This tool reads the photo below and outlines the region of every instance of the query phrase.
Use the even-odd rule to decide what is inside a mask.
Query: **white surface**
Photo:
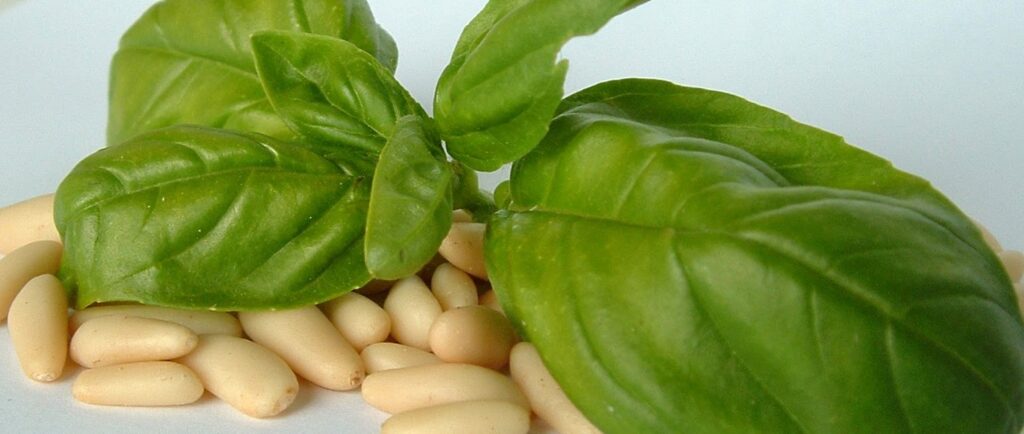
[[[615,20],[596,36],[572,42],[562,54],[571,61],[568,92],[608,79],[632,76],[658,77],[685,84],[727,91],[786,112],[798,120],[841,134],[850,142],[892,160],[896,166],[926,178],[993,231],[1007,248],[1024,248],[1024,203],[1020,190],[1024,151],[1019,136],[1024,110],[1024,5],[1020,0],[898,2],[871,0],[858,2],[661,0],[648,3]],[[72,165],[104,143],[107,67],[120,33],[152,2],[143,0],[0,0],[0,197],[0,206],[53,190]],[[348,403],[353,394],[333,394],[307,387],[297,406],[282,419],[255,422],[210,399],[198,407],[152,410],[88,408],[69,399],[70,379],[51,386],[31,384],[19,374],[4,330],[0,334],[0,415],[5,431],[61,431],[230,432],[262,430],[302,432],[373,432],[383,416]],[[436,77],[446,64],[461,28],[484,3],[480,0],[370,0],[379,21],[395,37],[400,50],[398,77],[429,110]],[[487,185],[494,186],[501,174],[485,177]]]

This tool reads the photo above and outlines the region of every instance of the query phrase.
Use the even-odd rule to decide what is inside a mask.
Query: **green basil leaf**
[[[511,198],[510,181],[506,180],[500,183],[495,187],[494,194],[494,198],[497,208],[502,209],[508,209],[511,205]]]
[[[258,132],[285,139],[292,138],[291,132],[275,113],[267,100],[254,68],[249,37],[254,32],[274,29],[321,34],[345,39],[373,55],[391,70],[396,66],[396,47],[390,36],[376,24],[365,0],[302,0],[298,1],[206,0],[165,0],[151,7],[123,36],[111,67],[110,107],[107,134],[108,144],[116,144],[145,131],[183,123]]]
[[[784,115],[731,95],[655,81],[634,79],[601,84],[566,99],[544,142],[512,168],[512,209],[494,215],[485,242],[489,275],[510,317],[538,347],[552,373],[580,409],[605,432],[780,433],[1018,433],[1024,420],[1024,327],[1007,274],[967,217],[925,181],[894,169],[889,162],[846,144],[840,137],[798,123]]]
[[[395,79],[392,73],[371,56],[352,43],[332,37],[285,31],[257,32],[252,38],[253,52],[257,70],[267,95],[279,115],[292,130],[302,137],[302,142],[320,148],[352,148],[365,152],[378,153],[393,133],[398,119],[406,115],[427,116],[421,107]]]
[[[491,171],[526,154],[541,140],[562,96],[567,61],[556,61],[559,50],[572,37],[594,33],[614,16],[641,2],[621,0],[492,0],[466,27],[456,46],[450,63],[442,73],[436,89],[434,111],[440,131],[449,152],[455,159],[474,169]]]
[[[438,248],[451,226],[452,210],[452,182],[454,176],[435,132],[428,129],[424,119],[416,116],[406,116],[399,121],[392,136],[382,151],[374,175],[366,232],[365,255],[367,267],[376,279],[398,279],[414,274],[435,256]]]
[[[486,222],[497,209],[492,195],[479,187],[478,177],[475,171],[454,160],[451,164],[455,176],[453,188],[454,198],[453,208],[469,211],[476,222]]]
[[[62,273],[80,308],[96,302],[123,301],[197,309],[242,310],[295,307],[324,301],[361,285],[370,279],[363,259],[363,240],[370,186],[367,179],[348,175],[330,161],[303,147],[280,143],[268,137],[197,127],[173,127],[146,133],[118,146],[103,149],[81,161],[61,184],[55,197],[55,219],[65,245]]]

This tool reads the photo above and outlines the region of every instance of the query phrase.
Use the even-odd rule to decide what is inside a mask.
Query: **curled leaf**
[[[492,0],[465,28],[456,46],[450,63],[442,73],[436,88],[434,110],[438,125],[449,152],[455,159],[476,170],[492,171],[526,154],[541,140],[562,97],[567,61],[556,61],[559,50],[572,37],[594,33],[613,17],[640,2],[623,0],[511,0]]]

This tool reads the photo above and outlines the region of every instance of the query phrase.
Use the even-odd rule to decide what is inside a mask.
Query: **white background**
[[[653,77],[735,93],[846,137],[848,141],[892,160],[896,166],[929,179],[968,213],[989,226],[1008,248],[1024,249],[1024,202],[1021,191],[1024,156],[1021,129],[1024,118],[1024,2],[1017,0],[965,0],[828,2],[799,0],[655,0],[616,19],[596,36],[572,41],[562,53],[571,63],[567,91],[572,92],[604,80],[630,76]],[[75,163],[104,143],[108,65],[120,35],[151,2],[144,0],[0,0],[0,206],[53,190]],[[306,395],[286,419],[265,423],[251,422],[216,402],[207,402],[199,413],[175,409],[146,412],[85,408],[66,397],[69,380],[55,386],[28,385],[17,372],[3,332],[0,336],[0,418],[8,431],[22,428],[64,431],[76,425],[90,430],[173,431],[194,428],[205,431],[264,428],[276,430],[366,432],[380,422],[380,414],[354,409],[363,425],[348,425],[345,406],[324,392]],[[446,63],[461,28],[482,7],[482,0],[370,0],[379,21],[394,37],[400,49],[398,78],[430,110],[435,80]],[[484,178],[491,187],[502,177],[501,173]]]

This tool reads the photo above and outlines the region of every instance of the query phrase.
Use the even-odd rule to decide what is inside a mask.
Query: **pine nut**
[[[120,316],[129,316],[154,319],[175,323],[190,329],[197,335],[208,334],[221,334],[242,337],[242,330],[237,318],[227,312],[197,311],[133,304],[124,305],[114,305],[96,306],[77,311],[71,316],[70,325],[73,334],[83,323],[96,318],[113,315]]]
[[[188,404],[196,401],[204,394],[204,389],[199,379],[192,370],[181,364],[165,361],[143,362],[113,365],[85,370],[76,379],[72,387],[73,397],[77,400],[89,404],[115,406],[171,406]]]
[[[478,305],[477,287],[469,275],[448,263],[444,263],[436,268],[431,278],[431,290],[444,311],[463,306]]]
[[[975,220],[970,219],[981,234],[984,241],[993,251],[997,253],[1003,250],[1002,246],[1000,244],[995,236],[984,226],[979,222]]]
[[[430,328],[434,321],[442,312],[440,305],[421,279],[415,275],[401,280],[392,288],[384,302],[384,310],[391,316],[392,330],[392,335],[397,342],[424,350],[429,350],[429,334]]]
[[[195,372],[207,390],[240,411],[252,417],[261,418],[274,416],[284,410],[293,402],[299,387],[297,379],[284,360],[269,350],[249,340],[225,335],[201,335],[198,346],[189,354],[178,360]]]
[[[512,378],[527,397],[534,412],[559,432],[565,434],[589,433],[600,434],[600,430],[593,426],[571,402],[544,365],[536,349],[532,344],[525,342],[520,342],[513,347],[510,358],[510,369]]]
[[[198,343],[198,336],[186,327],[175,323],[147,318],[124,316],[106,316],[91,320],[83,324],[73,335],[70,345],[70,357],[82,367],[93,368],[110,365],[137,362],[167,360],[183,356],[193,350]]]
[[[64,287],[54,275],[44,274],[29,281],[16,297],[10,309],[8,324],[13,345],[23,371],[26,376],[34,381],[49,382],[58,379],[62,374],[67,358],[68,349],[67,316],[68,303]]]
[[[480,296],[480,304],[498,312],[504,314],[503,309],[497,297],[497,295],[493,289],[489,289]]]
[[[999,258],[1008,274],[1010,278],[1011,282],[1020,282],[1024,273],[1024,253],[1012,250],[1005,250],[998,253]]]
[[[381,429],[381,434],[476,434],[480,433],[497,434],[526,434],[530,428],[530,414],[528,410],[506,401],[492,401],[472,401],[458,402],[413,410],[397,414],[385,421]]]
[[[314,305],[302,308],[278,311],[240,312],[239,318],[245,332],[252,340],[268,348],[282,357],[297,374],[317,385],[330,390],[349,390],[359,387],[365,375],[365,369],[362,360],[356,351],[344,338],[335,326]]]
[[[449,262],[460,269],[478,278],[487,279],[487,274],[484,262],[483,243],[486,225],[482,223],[453,223],[452,227],[439,248],[439,253]]]
[[[473,221],[473,217],[471,213],[463,209],[458,209],[453,211],[452,216],[452,223],[468,223]]]
[[[516,339],[512,326],[502,314],[483,306],[465,306],[442,313],[435,321],[430,331],[430,348],[441,360],[454,363],[469,363],[497,370],[507,364],[510,351]]]
[[[16,203],[0,209],[0,240],[0,253],[6,254],[30,243],[43,240],[59,242],[60,236],[56,229],[53,217],[53,194],[47,194]]]
[[[322,310],[347,341],[359,352],[369,345],[385,341],[391,333],[391,320],[387,312],[367,297],[357,293],[351,292],[328,302],[322,306]]]
[[[442,362],[436,355],[416,348],[400,344],[388,342],[382,342],[367,346],[361,353],[368,374],[380,371],[432,364],[437,364]]]
[[[60,243],[52,241],[37,241],[18,248],[0,259],[0,321],[4,320],[7,316],[12,303],[18,293],[27,282],[37,276],[45,274],[57,274],[63,249]]]
[[[474,365],[442,363],[381,371],[368,375],[363,384],[362,393],[364,400],[372,406],[383,411],[394,414],[416,409],[455,402],[482,400],[504,400],[528,408],[529,404],[524,395],[516,387],[509,378],[495,371]]]

